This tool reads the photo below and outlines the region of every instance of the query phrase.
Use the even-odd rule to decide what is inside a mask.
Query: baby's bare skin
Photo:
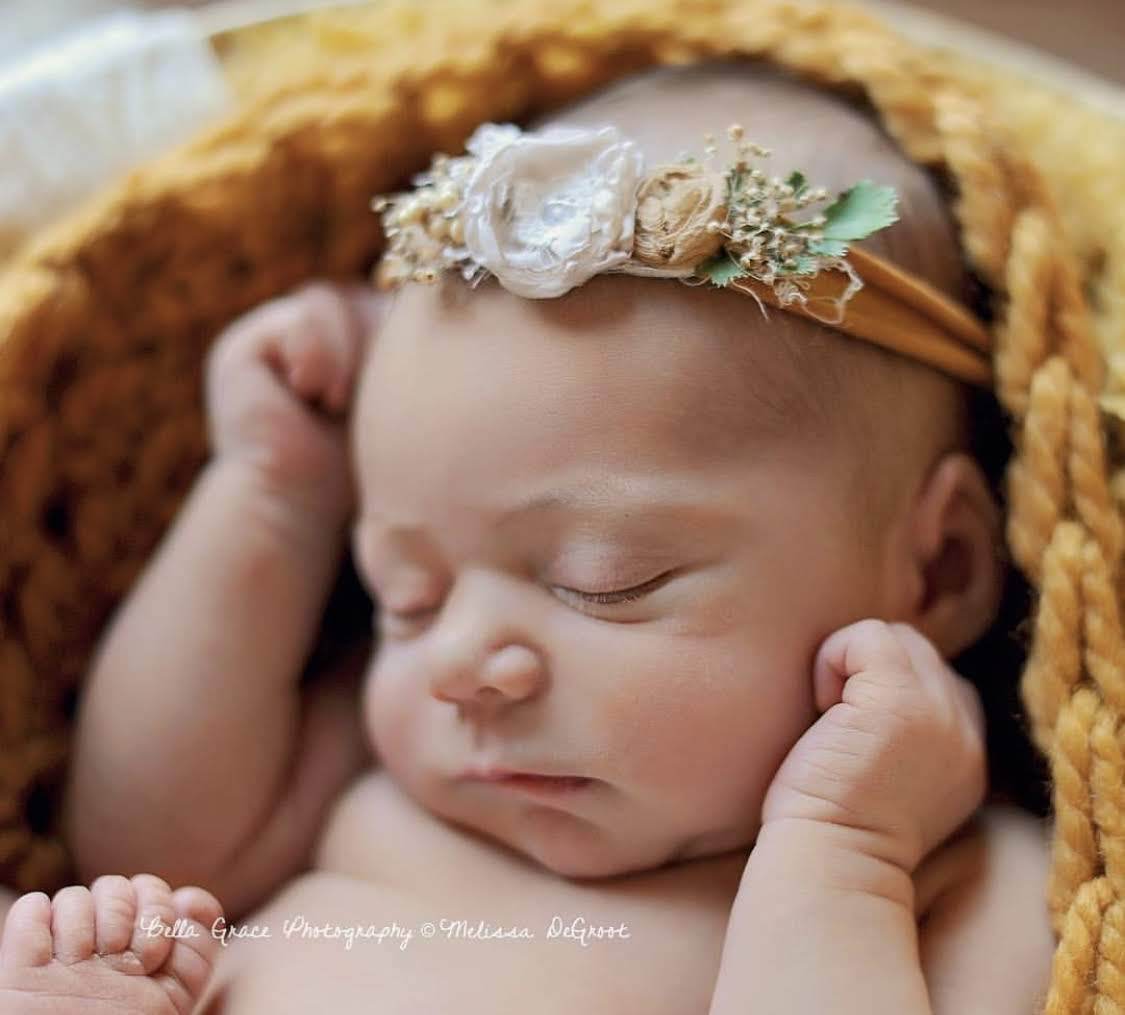
[[[591,668],[555,677],[560,732],[533,753],[534,736],[512,728],[491,759],[466,736],[487,714],[489,688],[510,707],[543,701],[538,664],[523,660],[474,671],[436,653],[424,671],[403,679],[413,642],[396,617],[374,658],[358,652],[350,667],[317,680],[302,699],[293,685],[333,564],[347,507],[340,489],[309,480],[332,459],[287,456],[314,439],[306,436],[211,462],[148,577],[111,633],[84,704],[69,811],[83,872],[138,867],[213,890],[237,925],[269,927],[270,939],[234,939],[224,951],[204,1011],[305,1011],[314,1000],[340,1012],[366,1010],[377,993],[389,1011],[477,1004],[480,1011],[572,1009],[706,1011],[765,793],[780,760],[816,716],[805,660],[824,632],[856,616],[897,610],[833,576],[862,573],[861,549],[824,535],[832,554],[810,559],[807,540],[776,545],[777,565],[807,555],[801,570],[817,594],[802,598],[803,615],[778,601],[774,617],[735,619],[707,604],[718,593],[769,611],[779,585],[724,590],[738,564],[702,580],[673,630],[690,645],[680,664],[727,684],[700,700],[686,683],[663,685],[668,648],[612,667],[645,682],[610,702]],[[388,458],[410,438],[368,442],[408,415],[392,405],[416,368],[408,343],[443,331],[432,293],[399,305],[398,338],[372,365],[355,416],[360,511],[384,488],[435,506],[441,500],[409,486],[417,466]],[[595,778],[573,797],[541,801],[509,786],[456,781],[458,769],[481,761],[544,766],[555,756],[555,771]],[[462,321],[484,355],[517,354],[527,308],[481,292]],[[541,599],[543,632],[558,624],[560,650],[570,643],[608,667],[629,629],[564,611]],[[451,385],[463,374],[452,346],[425,370],[435,397],[412,424],[474,440],[466,423],[442,422],[441,412],[472,414]],[[918,940],[929,989],[964,998],[965,958],[947,939],[962,921],[932,920],[939,932]],[[548,447],[552,423],[536,436],[531,416],[509,431],[545,466],[605,430],[631,436],[622,426],[581,416],[553,423],[569,436]],[[916,872],[915,917],[921,917],[975,871],[964,849],[938,855]],[[461,607],[482,612],[445,645],[467,652],[509,608],[531,608],[490,575]],[[415,928],[408,947],[285,937],[284,921],[302,918],[311,925]],[[977,906],[989,939],[1027,941],[1028,917],[991,883]],[[534,940],[422,940],[421,925],[443,919],[530,929]],[[412,608],[365,536],[356,529],[359,570],[399,612]],[[554,917],[628,929],[630,938],[592,941],[587,948],[545,935]],[[985,854],[1019,840],[1025,867],[1045,876],[1044,852],[1029,848],[1026,823],[997,823]],[[152,643],[162,603],[178,596],[207,610]],[[667,423],[699,397],[681,370],[675,394],[652,399]],[[114,701],[146,695],[149,725],[122,724]],[[784,533],[786,466],[759,487],[778,498],[772,532]],[[500,429],[489,447],[497,470],[519,466]],[[655,340],[652,326],[625,318],[614,341]],[[660,384],[674,372],[649,356],[651,377],[622,373],[621,382]],[[1050,941],[1044,916],[1029,958],[1046,972]],[[107,800],[126,835],[104,839],[97,814]],[[444,521],[450,540],[470,539],[467,511]],[[605,379],[613,362],[591,345],[590,373]],[[639,430],[625,461],[640,462],[652,434]],[[715,436],[704,427],[684,454],[703,469],[697,449]],[[828,488],[801,497],[806,510],[829,506]],[[293,468],[305,477],[287,502],[285,477]],[[216,795],[205,811],[182,804],[205,791]],[[687,368],[692,356],[671,343],[660,347]],[[643,718],[645,735],[621,754],[621,745]],[[971,629],[950,627],[937,638],[972,640]],[[763,527],[773,507],[765,495],[755,503]],[[163,787],[171,809],[156,808],[155,787]],[[593,722],[617,722],[592,742]],[[720,555],[722,527],[705,530]],[[650,311],[668,321],[677,300]],[[607,411],[639,412],[636,407],[610,400]],[[961,612],[957,623],[981,623],[980,614]],[[507,353],[486,349],[489,342],[513,342]],[[150,673],[183,671],[159,685]],[[757,648],[758,676],[745,668]],[[815,482],[798,467],[793,483]],[[394,465],[395,484],[377,482]]]
[[[762,828],[763,803],[782,762],[821,725],[812,675],[818,644],[865,617],[912,626],[941,663],[977,639],[996,613],[998,516],[979,468],[957,443],[949,384],[921,367],[875,369],[857,344],[837,335],[823,344],[824,362],[865,383],[840,387],[826,413],[802,410],[806,376],[779,344],[784,314],[765,325],[745,298],[659,280],[598,277],[560,300],[523,301],[494,287],[402,290],[393,307],[371,312],[372,297],[318,287],[263,308],[219,340],[208,380],[214,454],[165,542],[109,632],[83,699],[67,812],[81,872],[147,870],[212,889],[238,924],[268,928],[270,939],[237,939],[224,951],[207,1006],[216,1011],[355,1010],[465,1010],[741,1012],[760,994],[832,993],[835,1012],[922,1012],[927,990],[943,1013],[1025,1011],[1047,970],[1052,941],[1038,893],[1046,868],[1041,834],[1010,812],[982,817],[976,831],[857,889],[855,857],[817,834],[785,841],[786,821]],[[379,650],[303,689],[297,683],[351,524],[356,569],[378,606]],[[964,771],[980,777],[981,756],[942,738],[927,714],[915,717],[928,760],[950,751],[949,784],[898,801],[907,828],[932,799],[953,801],[946,819],[967,819]],[[398,925],[416,932],[408,946],[284,937],[286,919],[317,926]],[[530,929],[530,940],[422,940],[421,925],[446,919]],[[588,780],[571,794],[542,798],[482,777],[496,768]],[[545,936],[552,917],[628,929],[631,937],[580,945]],[[883,1002],[898,990],[911,1004],[872,1003],[857,972],[876,963]],[[341,405],[357,379],[348,448]],[[915,766],[940,785],[942,766]],[[380,327],[356,329],[365,313]]]
[[[170,532],[105,637],[86,684],[65,811],[81,876],[144,871],[213,890],[245,936],[230,941],[201,1009],[214,1012],[371,1011],[669,1012],[1012,1013],[1036,1007],[1054,948],[1040,891],[1048,866],[1041,828],[1012,809],[968,806],[984,775],[979,744],[921,708],[890,754],[906,780],[879,797],[880,766],[859,764],[854,786],[829,765],[816,772],[865,821],[869,805],[909,832],[935,816],[929,838],[892,835],[894,860],[839,843],[840,821],[796,819],[811,766],[791,763],[848,709],[825,712],[812,678],[817,647],[865,617],[897,622],[931,645],[936,667],[893,674],[960,680],[944,663],[979,636],[996,612],[998,513],[954,419],[959,397],[947,380],[914,364],[874,360],[849,339],[820,333],[816,357],[784,357],[785,342],[810,336],[741,297],[655,280],[597,278],[560,301],[519,301],[487,285],[452,302],[418,286],[403,293],[392,320],[369,292],[317,284],[260,308],[222,335],[208,364],[207,409],[214,453]],[[717,79],[648,83],[571,112],[572,121],[629,127],[655,162],[694,142],[702,109],[718,124],[745,118],[747,82]],[[772,146],[802,134],[825,184],[850,185],[853,153],[894,169],[862,114],[766,81],[753,95],[754,133]],[[337,671],[298,682],[349,534],[361,579],[379,606],[380,650],[361,644]],[[574,793],[546,798],[479,776],[497,767],[587,780]],[[914,241],[948,256],[927,278],[954,294],[962,271],[950,221]],[[292,920],[336,931],[397,925],[410,940],[311,940],[284,930]],[[64,1001],[93,996],[99,966],[38,965],[79,979]],[[169,1000],[149,992],[128,1002],[151,1015]],[[472,929],[534,937],[469,940]],[[881,745],[885,727],[874,721],[862,732]],[[579,944],[582,928],[611,936]]]
[[[749,852],[740,851],[603,882],[561,880],[469,832],[444,823],[411,801],[384,772],[374,771],[359,779],[340,799],[324,832],[312,871],[288,883],[270,903],[240,921],[241,932],[270,927],[271,939],[230,936],[200,1010],[210,1015],[328,1011],[345,1015],[370,1011],[373,997],[387,1015],[456,1010],[471,1015],[512,1011],[551,1015],[583,1011],[598,1015],[635,1011],[672,1015],[708,1012],[731,908]],[[1052,941],[1047,927],[1024,954],[1027,964],[1007,971],[991,965],[986,944],[995,939],[1017,940],[1042,919],[1035,895],[1023,889],[1045,877],[1047,862],[1041,829],[1027,815],[1009,807],[989,807],[948,850],[941,851],[916,877],[917,920],[936,929],[922,939],[924,967],[934,998],[949,996],[948,1011],[959,1011],[969,989],[982,1012],[999,1010],[1021,991],[1043,991]],[[390,928],[382,939],[320,940],[285,934],[285,922],[302,915],[311,926]],[[970,927],[946,929],[942,900],[959,891],[978,897]],[[550,927],[627,929],[630,937],[547,937]],[[979,949],[983,988],[963,983],[965,949]],[[1005,894],[994,880],[982,888],[981,870],[1001,867],[1018,889]],[[534,932],[534,939],[467,937],[483,922],[486,933]],[[421,927],[451,921],[431,939],[422,938]]]
[[[340,1014],[369,1011],[374,997],[386,1013],[429,1011],[564,1013],[642,1011],[674,1015],[706,1011],[717,968],[731,902],[745,863],[745,852],[693,862],[603,883],[575,883],[554,876],[467,831],[445,824],[409,800],[385,773],[374,772],[358,781],[339,801],[319,847],[314,871],[291,882],[266,906],[245,918],[242,927],[272,927],[272,940],[233,939],[224,951],[202,1009],[207,1012],[303,1012],[322,1005]],[[348,951],[345,942],[284,937],[284,923],[300,914],[311,924],[384,928],[396,924],[413,935],[357,941]],[[627,938],[548,938],[555,917],[557,928],[583,918],[587,927],[629,933]],[[483,923],[488,933],[534,933],[534,938],[471,939],[465,935]],[[427,921],[440,928],[432,939],[421,936]]]

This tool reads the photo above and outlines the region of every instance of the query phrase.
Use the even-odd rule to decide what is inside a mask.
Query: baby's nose
[[[484,659],[451,661],[449,665],[434,667],[430,681],[432,695],[439,700],[462,705],[514,704],[532,697],[540,691],[545,684],[546,676],[542,660],[537,652],[522,644],[507,644],[484,655]]]

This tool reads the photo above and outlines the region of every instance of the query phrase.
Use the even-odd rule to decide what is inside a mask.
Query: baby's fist
[[[376,293],[314,282],[258,307],[233,323],[216,341],[207,360],[205,387],[210,441],[216,456],[245,459],[258,469],[275,492],[298,499],[342,520],[352,502],[344,419],[370,330],[374,325]]]
[[[792,817],[848,827],[860,833],[873,852],[912,873],[920,861],[970,817],[983,800],[988,785],[983,711],[975,688],[950,668],[930,642],[910,625],[865,619],[834,632],[821,644],[814,663],[814,689],[820,717],[791,750],[776,774],[763,803],[762,824]]]

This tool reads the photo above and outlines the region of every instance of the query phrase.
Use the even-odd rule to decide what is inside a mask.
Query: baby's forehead
[[[512,419],[538,416],[555,420],[558,428],[601,427],[605,441],[639,440],[644,435],[701,459],[711,456],[723,458],[753,442],[789,440],[797,436],[808,383],[782,334],[789,334],[780,311],[765,317],[752,299],[736,293],[686,286],[674,280],[603,274],[562,297],[546,300],[522,300],[489,281],[474,290],[451,278],[431,287],[412,283],[399,290],[370,353],[370,379],[363,387],[363,412],[446,418],[453,425],[461,412],[508,409]]]
[[[597,128],[608,124],[616,127],[640,147],[648,166],[679,161],[685,154],[704,160],[708,133],[716,140],[718,164],[727,165],[735,156],[734,146],[725,141],[725,130],[732,122],[742,125],[750,139],[773,153],[762,167],[767,173],[783,175],[798,168],[828,190],[843,190],[860,177],[909,165],[884,136],[878,121],[841,94],[812,83],[791,72],[750,61],[721,61],[685,66],[664,66],[629,75],[564,107],[551,110],[525,125],[532,131],[554,126]],[[847,157],[841,157],[840,145],[848,145]]]

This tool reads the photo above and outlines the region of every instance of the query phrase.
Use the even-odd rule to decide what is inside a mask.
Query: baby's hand
[[[983,711],[975,688],[946,664],[932,644],[910,625],[868,619],[835,631],[821,645],[814,664],[815,703],[823,714],[795,745],[774,777],[763,804],[762,825],[793,818],[850,828],[872,853],[912,873],[922,859],[969,818],[982,802],[988,784]]]
[[[210,441],[216,456],[243,459],[258,467],[274,492],[296,499],[329,517],[342,521],[352,508],[353,491],[347,454],[345,417],[370,330],[375,326],[377,293],[358,287],[348,288],[322,283],[309,283],[288,295],[263,304],[233,323],[218,337],[207,359],[205,390]]]

